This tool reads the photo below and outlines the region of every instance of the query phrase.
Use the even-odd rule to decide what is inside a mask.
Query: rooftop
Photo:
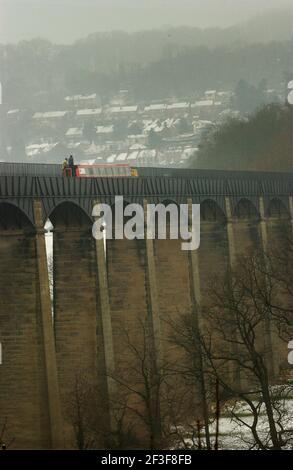
[[[76,114],[78,116],[85,116],[98,115],[102,113],[102,109],[100,108],[96,108],[92,109],[82,109],[77,111]]]
[[[128,106],[114,106],[110,108],[110,112],[112,113],[116,113],[133,112],[137,112],[138,108],[138,106],[136,105],[130,105]]]
[[[169,110],[174,109],[188,109],[190,107],[190,103],[184,102],[177,102],[179,103],[175,103],[167,105],[167,109]]]
[[[64,117],[67,113],[67,111],[51,111],[49,112],[37,112],[33,115],[33,119],[42,119],[59,118]]]
[[[91,100],[96,98],[97,96],[97,94],[95,92],[94,94],[88,95],[81,95],[81,94],[69,96],[65,97],[65,100],[68,101],[85,100]]]
[[[160,104],[152,104],[148,106],[146,106],[144,110],[145,112],[150,111],[161,110],[165,110],[167,109],[167,105],[162,103]]]
[[[67,132],[66,131],[66,136],[80,136],[84,133],[83,132],[81,128],[77,128],[73,127],[74,128],[69,128]]]

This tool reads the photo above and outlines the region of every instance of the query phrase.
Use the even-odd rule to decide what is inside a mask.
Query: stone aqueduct
[[[103,400],[108,399],[113,385],[107,372],[122,364],[125,359],[120,340],[119,322],[123,318],[139,338],[138,316],[150,311],[156,348],[161,352],[162,317],[192,310],[193,301],[205,303],[205,287],[212,274],[225,270],[226,265],[235,263],[237,256],[254,246],[267,247],[269,243],[277,243],[283,225],[293,228],[293,174],[197,172],[187,177],[155,177],[91,179],[84,180],[56,177],[0,176],[0,340],[2,347],[2,363],[0,367],[0,420],[6,418],[16,448],[61,448],[69,446],[64,429],[64,413],[70,380],[78,368],[83,367],[93,374]],[[150,202],[201,203],[201,246],[197,252],[185,252],[180,249],[181,240],[108,240],[105,248],[103,241],[94,240],[91,234],[92,222],[91,215],[93,204],[98,201],[112,203],[115,195],[123,195],[126,201],[143,203]],[[44,224],[49,218],[53,224],[54,292],[54,322],[52,322],[52,310],[48,280]]]

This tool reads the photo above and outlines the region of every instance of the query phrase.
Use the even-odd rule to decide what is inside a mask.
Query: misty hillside
[[[233,90],[241,78],[254,85],[265,79],[269,87],[282,91],[286,80],[293,77],[293,29],[293,9],[285,12],[272,12],[230,28],[222,29],[218,28],[202,30],[197,28],[181,27],[131,33],[122,32],[96,33],[79,40],[72,45],[55,45],[48,41],[41,39],[22,41],[15,45],[0,45],[0,77],[3,87],[3,97],[9,107],[25,107],[36,106],[55,109],[66,94],[97,93],[102,99],[122,89],[130,90],[130,98],[135,101],[147,101],[173,97],[183,99],[191,99],[207,89]]]
[[[276,10],[271,10],[240,24],[227,29],[224,33],[224,35],[230,36],[229,40],[240,40],[249,43],[261,42],[264,43],[272,41],[281,41],[291,39],[293,38],[293,31],[292,27],[293,23],[293,7],[292,9]]]
[[[252,44],[257,42],[264,43],[268,43],[272,41],[281,41],[288,40],[293,38],[293,8],[285,10],[271,10],[261,15],[244,22],[228,28],[208,28],[204,29],[193,27],[169,27],[153,30],[130,33],[119,31],[92,34],[85,38],[79,40],[76,44],[78,46],[86,45],[89,47],[95,47],[97,54],[107,50],[110,54],[109,60],[114,59],[118,61],[140,63],[145,63],[158,60],[163,55],[167,55],[181,50],[185,47],[192,47],[206,46],[210,48],[224,46]]]

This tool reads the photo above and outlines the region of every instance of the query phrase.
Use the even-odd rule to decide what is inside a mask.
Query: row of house
[[[24,122],[29,123],[27,135],[23,137],[23,149],[26,143],[25,151],[28,158],[37,161],[59,161],[60,155],[66,155],[70,152],[81,158],[109,158],[112,154],[139,151],[141,156],[150,148],[159,148],[165,155],[169,155],[167,160],[171,163],[180,159],[183,151],[196,148],[199,144],[202,133],[216,120],[229,111],[229,101],[232,93],[207,90],[200,99],[194,102],[185,101],[153,103],[145,105],[127,104],[128,97],[123,92],[117,101],[113,100],[106,106],[102,106],[97,94],[66,96],[65,101],[66,105],[63,110],[36,111],[13,109],[7,111],[8,130],[11,121],[11,132],[18,128],[15,124]]]
[[[81,140],[74,142],[68,142],[64,141],[60,142],[48,142],[44,141],[32,143],[25,146],[25,152],[26,156],[30,161],[37,162],[51,162],[60,163],[65,155],[74,154],[76,161],[95,160],[108,163],[121,163],[131,161],[133,165],[158,165],[186,161],[192,153],[197,151],[198,140],[194,134],[179,136],[176,141],[176,138],[165,139],[168,145],[159,148],[150,148],[140,136],[131,136],[126,141],[122,141],[88,142]],[[8,148],[8,156],[10,152]]]
[[[96,158],[105,161],[112,155],[121,155],[117,161],[123,160],[123,155],[130,152],[133,158],[136,152],[139,152],[139,159],[142,164],[142,156],[147,155],[147,161],[150,161],[150,155],[154,155],[149,151],[160,149],[160,154],[163,155],[165,160],[171,163],[183,158],[185,150],[196,149],[200,143],[201,137],[213,124],[211,121],[197,120],[193,121],[189,121],[189,132],[184,132],[179,128],[181,119],[168,118],[165,120],[158,120],[147,119],[139,122],[142,127],[142,133],[131,134],[130,131],[134,122],[130,122],[129,131],[127,135],[122,139],[114,135],[114,125],[95,126],[95,136],[91,139],[88,138],[83,127],[77,127],[69,128],[64,136],[60,140],[48,139],[35,139],[26,145],[25,151],[28,158],[34,161],[59,161],[61,155],[72,153],[80,159],[91,159]],[[159,144],[150,140],[150,133],[152,132],[160,137]],[[157,163],[161,164],[161,160]]]
[[[33,113],[32,118],[34,122],[43,122],[60,121],[69,118],[75,118],[82,121],[89,119],[97,119],[102,118],[108,120],[112,120],[124,118],[131,119],[139,117],[146,118],[158,118],[177,117],[197,114],[202,119],[210,117],[213,114],[221,111],[227,104],[229,97],[231,98],[231,93],[225,92],[207,91],[202,99],[194,102],[153,103],[146,105],[139,105],[135,104],[129,105],[114,105],[98,106],[94,95],[85,96],[81,95],[68,96],[64,100],[71,101],[78,104],[70,109],[66,109],[53,111],[37,112]],[[20,110],[14,109],[7,112],[8,117],[16,117]],[[84,106],[87,105],[91,104],[93,106]]]
[[[112,120],[124,118],[128,119],[132,119],[137,117],[152,116],[160,117],[165,116],[182,115],[189,114],[192,109],[195,107],[189,103],[175,103],[171,105],[163,104],[157,104],[141,107],[137,105],[104,107],[94,108],[85,108],[74,111],[63,110],[61,111],[39,112],[35,112],[32,117],[33,120],[40,121],[60,120],[70,116],[70,117],[74,117],[78,120],[83,121],[87,119],[98,119],[102,117],[107,120]]]
[[[83,159],[81,163],[92,164],[100,163],[102,161],[108,164],[128,164],[132,166],[146,166],[150,167],[155,166],[182,166],[186,165],[189,158],[195,155],[198,149],[190,147],[185,149],[171,149],[167,152],[163,152],[156,149],[137,149],[133,148],[123,152],[117,152],[113,153],[108,156],[100,157],[93,159]]]

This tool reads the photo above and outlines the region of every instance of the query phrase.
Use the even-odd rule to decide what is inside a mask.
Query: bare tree
[[[15,440],[14,438],[9,431],[8,424],[8,419],[6,418],[5,417],[1,424],[1,421],[0,423],[0,449],[5,450],[10,448]]]
[[[172,414],[173,423],[172,421],[173,428],[176,432],[179,439],[184,446],[205,449],[210,450],[212,447],[210,435],[210,426],[213,420],[211,409],[212,404],[215,399],[215,389],[214,382],[206,372],[204,362],[204,356],[202,352],[201,336],[198,319],[199,311],[199,307],[195,305],[195,310],[190,314],[178,315],[176,319],[168,317],[164,319],[168,326],[170,331],[167,341],[177,349],[180,360],[170,365],[172,369],[169,371],[169,375],[177,376],[183,387],[179,388],[182,396],[177,398],[185,408],[185,413],[180,413]],[[204,430],[204,444],[199,445],[198,432],[199,427]],[[180,419],[180,425],[175,421]],[[172,406],[175,407],[174,401]]]
[[[271,329],[276,323],[277,331],[282,331],[288,323],[291,310],[288,304],[284,306],[279,299],[279,282],[272,274],[271,267],[273,263],[264,263],[263,256],[255,255],[242,261],[233,272],[228,271],[223,281],[219,279],[210,293],[212,300],[212,306],[205,310],[206,327],[201,336],[201,342],[209,373],[217,379],[224,392],[229,396],[248,405],[253,418],[252,422],[248,423],[240,418],[233,411],[233,416],[244,426],[249,428],[253,437],[253,443],[252,447],[280,449],[285,445],[280,435],[286,432],[281,421],[284,415],[284,408],[281,414],[280,400],[275,396],[278,392],[270,375],[268,363],[271,359],[265,339],[267,319]],[[266,439],[259,431],[261,413],[265,413],[268,426],[268,435]],[[236,369],[240,370],[241,380],[241,387],[237,386],[233,379],[234,375],[226,372]]]
[[[168,384],[168,368],[164,362],[158,369],[152,331],[148,319],[138,319],[140,335],[139,341],[128,329],[121,325],[120,329],[122,334],[124,347],[127,357],[127,367],[124,363],[111,376],[117,384],[120,392],[116,401],[116,406],[120,405],[124,414],[126,411],[125,422],[132,423],[133,427],[137,427],[145,429],[146,439],[146,445],[151,449],[160,448],[165,439],[169,437],[167,429],[167,408],[166,404],[168,400],[167,391],[168,389],[170,398],[170,388]]]
[[[289,338],[293,312],[292,301],[292,253],[284,249],[281,253],[257,253],[240,261],[233,271],[229,268],[222,279],[214,279],[209,291],[209,307],[195,305],[192,313],[165,319],[170,334],[165,343],[175,347],[176,354],[164,354],[165,358],[158,364],[150,318],[137,319],[136,328],[120,325],[122,353],[117,370],[110,375],[117,385],[117,393],[109,405],[115,425],[111,430],[102,422],[96,390],[86,376],[77,376],[69,399],[70,419],[74,429],[76,445],[79,449],[94,448],[98,446],[102,436],[108,447],[120,449],[145,446],[151,449],[170,447],[205,449],[220,448],[220,412],[226,405],[233,420],[240,427],[239,437],[245,446],[252,449],[281,449],[292,445],[292,417],[288,409],[288,400],[293,397],[292,383],[280,383],[279,375],[271,372],[272,355],[278,341],[283,342]],[[211,442],[211,429],[216,426],[215,442]],[[199,328],[199,314],[201,319]]]
[[[98,393],[96,385],[89,379],[90,375],[85,372],[77,371],[74,378],[71,389],[70,394],[68,394],[67,409],[67,419],[73,428],[74,434],[75,446],[80,450],[99,448],[103,443],[108,427],[105,416],[105,411],[108,405],[105,398]]]

